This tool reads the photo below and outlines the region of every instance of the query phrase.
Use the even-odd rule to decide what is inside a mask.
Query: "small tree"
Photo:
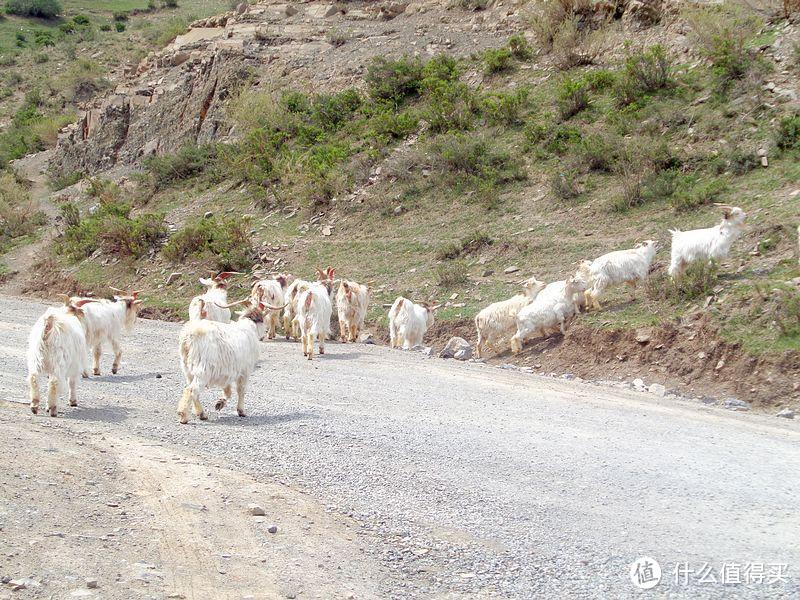
[[[59,0],[6,0],[6,12],[22,16],[38,17],[49,19],[57,17],[63,10]]]

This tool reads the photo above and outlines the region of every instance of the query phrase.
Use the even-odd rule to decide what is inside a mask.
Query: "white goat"
[[[309,289],[312,283],[308,281],[300,279],[295,279],[287,288],[284,298],[286,305],[283,311],[283,324],[285,339],[288,340],[292,337],[299,340],[300,336],[299,327],[295,318],[297,314],[298,303],[298,299],[301,294]]]
[[[191,300],[189,308],[189,320],[194,321],[204,319],[225,323],[229,323],[231,319],[231,313],[229,309],[224,307],[227,301],[228,278],[233,275],[242,274],[237,272],[221,272],[211,278],[200,278],[199,282],[209,289],[203,294],[196,296]]]
[[[478,336],[476,351],[477,358],[483,356],[487,347],[497,354],[500,343],[511,338],[515,332],[517,326],[516,317],[521,308],[529,304],[548,285],[533,277],[522,282],[524,293],[516,295],[506,300],[493,303],[481,310],[475,317],[475,324]]]
[[[668,272],[671,277],[675,278],[681,276],[689,264],[696,261],[714,261],[723,259],[727,256],[734,241],[741,235],[746,214],[741,208],[722,204],[715,204],[723,211],[723,220],[716,226],[709,228],[686,231],[670,230],[672,235],[671,260]]]
[[[215,405],[215,410],[221,410],[230,399],[235,385],[237,394],[237,412],[240,417],[245,417],[244,398],[247,381],[258,361],[259,355],[259,341],[265,331],[264,318],[265,310],[278,310],[278,307],[261,305],[251,306],[240,312],[237,322],[223,323],[203,319],[186,322],[179,335],[179,348],[182,371],[187,381],[177,410],[180,423],[188,423],[188,408],[191,403],[195,414],[202,420],[208,419],[200,401],[201,392],[208,387],[222,388],[223,396]],[[251,304],[249,299],[224,306],[228,308],[240,304]]]
[[[625,283],[634,287],[637,283],[646,280],[654,257],[658,249],[658,242],[653,240],[647,240],[638,244],[633,249],[614,251],[603,255],[592,261],[584,261],[579,265],[578,274],[589,283],[589,288],[585,292],[585,300],[588,309],[594,308],[601,309],[599,299],[609,287],[621,283]]]
[[[521,351],[525,340],[535,336],[545,336],[555,328],[566,334],[566,322],[578,312],[578,305],[576,298],[587,289],[587,282],[577,277],[573,277],[568,280],[555,282],[548,284],[529,305],[522,307],[517,315],[517,331],[511,339],[511,346],[512,352],[517,353]]]
[[[332,307],[330,296],[333,288],[334,268],[328,267],[327,271],[318,270],[319,280],[311,285],[303,292],[299,296],[297,300],[297,313],[295,319],[299,327],[303,353],[308,359],[312,360],[314,349],[314,339],[319,340],[319,354],[325,354],[325,342],[330,332],[330,322]]]
[[[109,288],[121,295],[114,295],[114,300],[101,299],[86,305],[83,310],[84,316],[81,320],[85,333],[87,345],[92,354],[93,375],[100,375],[100,362],[104,343],[108,343],[111,347],[114,354],[114,360],[112,364],[112,374],[118,373],[121,357],[121,340],[123,332],[129,332],[135,323],[142,301],[138,298],[140,291],[132,291],[128,292],[113,288]],[[82,377],[88,377],[88,372],[84,368]],[[90,299],[73,298],[73,300],[80,301]]]
[[[440,305],[430,306],[424,303],[416,304],[401,296],[394,301],[389,311],[390,347],[395,348],[410,349],[422,344],[425,332],[433,325],[435,311]]]
[[[77,406],[77,382],[84,368],[87,349],[84,329],[81,323],[84,307],[95,300],[89,299],[75,299],[67,298],[65,307],[51,307],[36,321],[29,335],[27,358],[30,407],[33,414],[37,414],[40,402],[40,376],[48,375],[48,387],[47,408],[50,416],[57,417],[57,402],[59,391],[67,384],[69,388],[69,406]]]
[[[251,292],[251,304],[256,305],[262,303],[275,306],[284,305],[284,298],[288,285],[295,279],[290,275],[281,273],[273,278],[261,280],[255,283]],[[267,329],[266,335],[268,339],[275,339],[277,328],[279,321],[279,311],[269,311],[266,315]]]
[[[342,281],[337,291],[336,300],[341,342],[356,342],[366,316],[369,300],[369,286],[350,281]]]

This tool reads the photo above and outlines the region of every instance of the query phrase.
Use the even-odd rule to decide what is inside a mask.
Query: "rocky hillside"
[[[375,283],[370,320],[379,338],[385,330],[384,305],[400,294],[444,303],[432,341],[457,333],[474,340],[470,319],[483,305],[516,292],[516,280],[533,274],[550,281],[568,277],[579,261],[650,238],[663,242],[649,283],[634,294],[618,289],[604,302],[604,309],[582,315],[565,336],[534,344],[519,357],[499,356],[537,370],[688,386],[696,393],[734,394],[772,406],[796,403],[800,397],[800,276],[798,261],[800,121],[800,32],[784,15],[731,4],[709,6],[675,2],[461,1],[451,2],[254,3],[198,22],[167,46],[130,65],[122,82],[98,97],[60,135],[49,169],[55,179],[85,174],[84,182],[57,193],[62,215],[53,255],[42,261],[30,291],[40,292],[56,285],[101,292],[111,279],[144,288],[157,314],[182,316],[198,274],[217,267],[308,275],[321,264],[335,265],[342,276]],[[713,202],[734,203],[748,211],[748,228],[728,259],[675,285],[665,276],[670,229],[710,226],[720,218]],[[233,293],[245,293],[248,279]]]

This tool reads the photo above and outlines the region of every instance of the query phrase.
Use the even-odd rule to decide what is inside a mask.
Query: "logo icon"
[[[644,589],[650,589],[656,586],[661,581],[661,570],[660,566],[656,560],[648,556],[644,556],[639,558],[630,565],[630,578],[632,582],[637,588]]]

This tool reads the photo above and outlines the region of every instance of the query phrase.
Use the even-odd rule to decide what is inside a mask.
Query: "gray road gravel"
[[[655,558],[663,569],[662,582],[650,592],[657,597],[796,597],[800,594],[800,423],[671,401],[656,400],[642,394],[437,359],[375,346],[330,344],[327,355],[307,363],[296,344],[280,341],[263,344],[261,364],[250,385],[246,420],[235,416],[235,403],[220,414],[212,411],[217,392],[207,392],[203,400],[212,419],[180,427],[174,412],[182,385],[176,351],[178,325],[141,320],[125,345],[121,374],[80,382],[78,409],[59,403],[63,423],[93,421],[112,432],[125,432],[195,453],[211,464],[227,464],[260,480],[284,482],[305,492],[333,512],[355,518],[366,559],[381,563],[380,597],[459,597],[472,595],[520,598],[547,597],[637,597],[642,593],[629,581],[629,563],[643,555]],[[0,298],[0,398],[24,402],[24,346],[29,327],[44,307],[28,302]],[[696,572],[676,582],[674,572],[678,562],[699,573],[707,562],[719,581],[722,564],[763,564],[766,574],[788,564],[786,581],[738,584],[700,583]],[[102,370],[109,373],[110,359],[105,356]]]

